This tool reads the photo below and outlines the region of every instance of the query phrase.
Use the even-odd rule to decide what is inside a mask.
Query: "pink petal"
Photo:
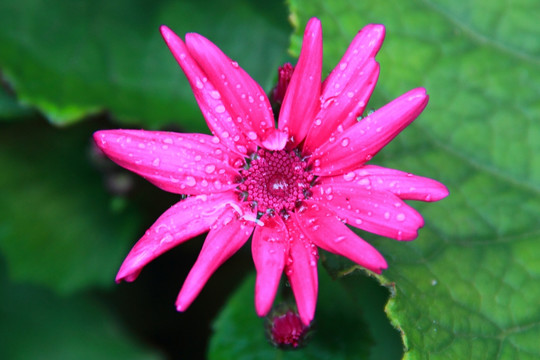
[[[291,138],[289,147],[294,148],[304,139],[320,106],[321,73],[322,69],[322,28],[319,20],[313,17],[308,23],[305,30],[300,56],[289,84],[281,108],[279,116],[279,129],[286,130]]]
[[[159,217],[155,223],[147,230],[145,234],[134,246],[124,261],[116,277],[117,283],[122,280],[131,281],[135,280],[144,266],[160,255],[195,236],[208,231],[211,226],[230,204],[235,204],[237,196],[231,192],[212,195],[201,195],[187,198],[177,203]]]
[[[313,152],[310,162],[316,175],[336,175],[355,170],[368,161],[416,118],[426,106],[429,99],[424,88],[418,88],[410,91],[391,102],[360,121],[345,131],[335,139],[324,144]]]
[[[257,274],[255,288],[255,305],[258,316],[263,316],[267,314],[271,308],[275,297],[282,273],[285,265],[285,261],[288,253],[288,233],[282,218],[279,216],[270,217],[265,215],[261,219],[265,226],[256,226],[252,241],[252,250],[253,258]]]
[[[382,25],[371,24],[363,28],[354,38],[343,57],[324,82],[322,86],[321,102],[322,106],[321,111],[316,116],[313,125],[308,134],[304,148],[304,153],[308,154],[321,145],[328,139],[328,135],[333,133],[341,124],[341,132],[357,122],[357,117],[362,114],[376,84],[379,73],[379,66],[374,59],[381,46],[384,39],[385,29]]]
[[[166,26],[162,26],[160,30],[165,41],[187,77],[197,101],[212,133],[220,138],[224,144],[234,151],[244,154],[254,151],[257,145],[275,130],[273,117],[269,102],[261,88],[234,62],[227,57],[213,44],[202,36],[195,34],[187,34],[187,45]]]
[[[366,165],[352,172],[334,177],[329,177],[324,180],[327,182],[339,182],[354,183],[366,189],[371,189],[375,191],[387,191],[392,193],[405,200],[414,200],[434,202],[442,199],[449,195],[446,186],[432,179],[415,175],[398,170],[372,165]]]
[[[313,200],[333,211],[342,219],[346,220],[349,225],[383,236],[399,240],[412,240],[416,238],[418,230],[424,224],[423,219],[419,213],[405,203],[398,197],[390,192],[373,190],[358,182],[347,182],[338,176],[330,178],[324,177],[319,178],[320,183],[312,188]]]
[[[274,117],[270,103],[264,91],[238,64],[227,57],[220,49],[207,39],[198,34],[191,33],[186,35],[186,45],[195,60],[208,77],[209,81],[213,84],[223,100],[224,105],[241,132],[239,136],[247,136],[245,141],[251,141],[259,145],[275,132]]]
[[[216,223],[212,227],[205,241],[199,256],[187,277],[177,298],[176,305],[178,311],[182,311],[186,310],[202,289],[210,277],[215,271],[221,265],[231,256],[242,247],[249,238],[253,231],[254,223],[245,221],[237,218],[237,214],[231,210],[222,214]]]
[[[294,294],[298,309],[298,312],[304,324],[308,326],[313,319],[315,311],[318,291],[318,279],[317,268],[318,252],[316,247],[301,231],[297,222],[293,219],[286,224],[289,233],[290,243],[290,249],[289,258],[286,267],[286,274]]]
[[[364,67],[366,63],[374,59],[382,44],[385,34],[385,29],[383,25],[375,24],[371,24],[366,26],[361,30],[357,34],[349,46],[343,57],[326,79],[323,85],[322,94],[325,100],[339,95],[350,81],[354,81],[354,79],[357,75]]]
[[[373,247],[358,236],[337,218],[333,212],[313,202],[308,201],[306,211],[295,214],[296,220],[304,233],[319,247],[330,252],[347,257],[354,262],[374,272],[378,273],[387,268],[387,263],[379,252]]]
[[[231,154],[227,148],[219,144],[218,138],[202,134],[184,134],[169,132],[134,130],[105,130],[94,133],[94,139],[99,148],[112,160],[121,166],[140,175],[162,189],[171,192],[179,194],[207,194],[226,191],[236,187],[236,181],[239,174],[237,170],[245,163],[237,154]]]
[[[352,125],[357,123],[357,118],[362,114],[376,84],[379,73],[379,64],[372,59],[363,65],[362,69],[347,82],[344,85],[337,94],[333,93],[331,97],[323,95],[321,99],[322,106],[320,111],[315,117],[313,124],[308,133],[303,150],[303,154],[309,154],[318,147],[320,146],[330,138],[337,136]]]

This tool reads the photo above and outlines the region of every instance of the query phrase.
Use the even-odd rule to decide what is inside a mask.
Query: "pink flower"
[[[385,31],[382,25],[369,25],[357,34],[340,62],[325,80],[321,81],[322,59],[322,31],[319,19],[311,19],[306,28],[300,56],[286,90],[279,114],[277,129],[269,101],[262,88],[240,67],[203,36],[192,33],[186,35],[185,43],[166,26],[160,27],[163,37],[188,79],[197,101],[213,135],[134,130],[97,131],[94,136],[96,144],[116,163],[142,176],[165,191],[189,196],[166,211],[150,228],[129,253],[118,273],[117,280],[134,281],[145,265],[166,251],[197,235],[209,231],[200,254],[183,285],[176,302],[177,309],[182,312],[190,305],[214,271],[252,237],[252,252],[256,271],[255,308],[262,317],[270,311],[283,271],[287,276],[295,297],[301,319],[306,326],[314,317],[318,287],[317,265],[319,248],[344,256],[378,274],[388,265],[378,251],[352,231],[347,225],[399,240],[413,240],[423,225],[422,216],[402,200],[438,201],[448,195],[444,185],[430,179],[366,163],[419,115],[429,101],[424,88],[418,88],[410,91],[359,121],[378,78],[379,64],[373,59],[382,44]]]

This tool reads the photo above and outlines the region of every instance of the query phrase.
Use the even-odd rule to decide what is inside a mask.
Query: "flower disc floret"
[[[314,176],[308,169],[307,163],[300,158],[294,151],[269,151],[261,148],[254,155],[247,168],[241,171],[242,183],[237,187],[242,194],[244,200],[251,203],[253,207],[258,213],[285,214],[292,211],[302,203],[309,196],[309,192]]]

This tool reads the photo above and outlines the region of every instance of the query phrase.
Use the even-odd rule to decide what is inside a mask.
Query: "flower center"
[[[307,163],[300,158],[296,153],[283,150],[279,151],[270,151],[261,149],[253,156],[248,168],[241,171],[243,181],[238,187],[246,201],[251,202],[254,209],[261,214],[266,213],[277,213],[284,214],[295,209],[307,197],[309,197],[309,189],[314,176],[313,174],[306,170]]]

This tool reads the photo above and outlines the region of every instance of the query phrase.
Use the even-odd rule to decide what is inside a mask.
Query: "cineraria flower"
[[[183,285],[176,302],[177,309],[182,312],[192,303],[214,271],[251,238],[252,254],[256,270],[255,307],[258,315],[263,316],[270,311],[283,271],[290,283],[302,322],[307,325],[314,317],[318,287],[317,265],[319,248],[344,256],[371,271],[379,274],[388,265],[377,250],[351,230],[349,226],[398,240],[413,240],[424,223],[421,215],[402,200],[438,201],[448,195],[445,186],[433,180],[404,172],[368,164],[372,157],[395,137],[421,113],[428,101],[425,89],[417,87],[360,120],[378,77],[379,65],[374,58],[382,43],[385,31],[383,25],[368,25],[356,35],[342,59],[322,83],[322,31],[319,19],[310,19],[305,31],[297,66],[281,73],[291,79],[282,79],[279,92],[284,93],[276,126],[270,102],[261,87],[240,67],[202,35],[188,33],[184,42],[166,26],[161,26],[161,32],[172,53],[187,77],[199,106],[213,135],[134,130],[112,130],[95,132],[94,139],[105,154],[118,164],[140,175],[165,191],[187,196],[164,213],[135,245],[120,268],[116,280],[134,281],[145,265],[166,251],[199,234],[208,233],[200,254]]]

